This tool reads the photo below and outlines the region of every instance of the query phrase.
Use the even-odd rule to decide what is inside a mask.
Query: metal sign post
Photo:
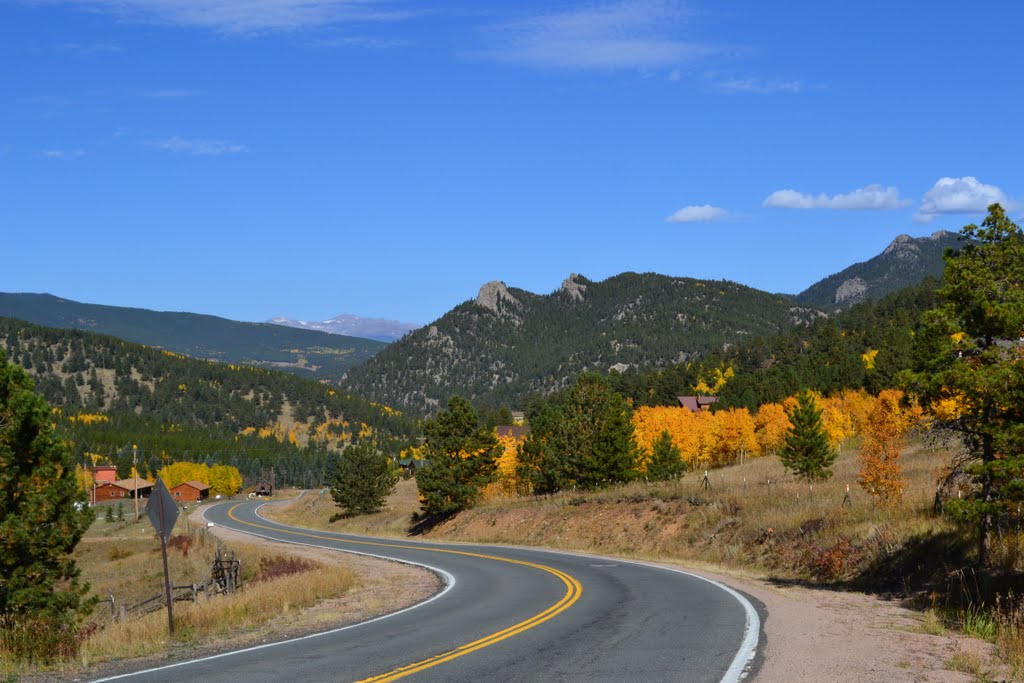
[[[156,530],[161,543],[164,573],[165,593],[168,615],[169,634],[173,637],[174,633],[172,598],[167,549],[167,542],[173,532],[174,526],[179,513],[177,507],[163,481],[158,477],[154,490],[146,509],[147,516]]]

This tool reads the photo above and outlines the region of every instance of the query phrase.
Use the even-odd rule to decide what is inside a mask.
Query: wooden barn
[[[195,502],[207,499],[210,493],[210,486],[201,482],[195,481],[188,481],[173,487],[170,491],[173,499],[177,502]]]
[[[253,493],[257,496],[272,496],[274,487],[271,481],[265,479],[257,482]]]

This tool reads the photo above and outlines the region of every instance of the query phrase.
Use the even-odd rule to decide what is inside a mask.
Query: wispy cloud
[[[795,94],[804,91],[806,87],[803,82],[796,80],[770,80],[766,81],[751,77],[744,78],[732,78],[713,81],[712,86],[717,91],[726,94]]]
[[[973,213],[984,212],[991,203],[1000,203],[1008,209],[1016,209],[1017,203],[1009,198],[999,187],[982,183],[972,176],[958,178],[942,177],[923,196],[920,207],[913,217],[915,221],[926,223],[940,215]]]
[[[155,99],[170,99],[191,97],[200,94],[200,91],[187,89],[156,89],[152,90],[141,91],[139,96]]]
[[[829,195],[825,194],[812,195],[789,189],[775,191],[764,200],[763,206],[773,208],[850,210],[890,210],[908,206],[912,200],[900,198],[898,188],[891,186],[884,187],[879,184],[871,184],[844,194]]]
[[[730,215],[726,209],[707,204],[702,205],[691,205],[682,208],[666,218],[666,222],[675,223],[704,222],[724,219]]]
[[[392,21],[414,16],[414,12],[396,9],[384,0],[29,0],[37,4],[63,4],[112,13],[125,20],[147,23],[203,28],[225,33],[246,34],[319,27],[348,22]]]
[[[496,43],[493,47],[475,52],[477,56],[504,62],[544,68],[615,70],[620,69],[645,69],[674,66],[717,51],[713,46],[682,40],[678,35],[679,26],[689,13],[680,3],[667,0],[627,0],[593,6],[578,10],[540,15],[487,28],[487,35]]]
[[[41,151],[41,156],[48,159],[65,160],[69,160],[79,158],[86,155],[85,149],[77,148],[75,149],[47,149]]]
[[[218,156],[226,154],[240,153],[248,150],[247,146],[225,140],[185,138],[175,137],[147,141],[147,146],[165,151],[190,154],[200,156]]]

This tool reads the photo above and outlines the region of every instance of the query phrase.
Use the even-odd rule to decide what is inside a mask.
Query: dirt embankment
[[[888,682],[969,683],[981,680],[1010,680],[989,643],[948,632],[928,633],[923,615],[883,596],[810,587],[797,580],[772,580],[759,573],[729,570],[701,559],[701,549],[717,548],[705,556],[721,557],[730,551],[720,545],[738,544],[728,521],[714,523],[699,511],[688,517],[675,508],[686,503],[617,500],[613,506],[607,501],[570,500],[569,504],[562,503],[481,507],[460,515],[430,532],[429,537],[435,540],[502,543],[552,547],[631,558],[689,571],[727,584],[758,600],[765,608],[760,664],[755,680],[775,682]],[[754,550],[770,563],[771,540]],[[665,562],[667,556],[686,557],[681,563]]]

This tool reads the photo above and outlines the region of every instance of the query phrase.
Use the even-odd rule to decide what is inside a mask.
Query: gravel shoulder
[[[697,570],[681,565],[659,562],[654,564],[680,569],[729,585],[762,603],[767,614],[761,613],[763,636],[753,677],[754,681],[804,683],[831,681],[837,683],[862,683],[866,681],[882,681],[895,683],[974,683],[980,680],[1009,680],[990,643],[954,634],[934,635],[924,632],[922,615],[891,600],[872,595],[777,584],[762,578]],[[971,668],[975,671],[958,671],[953,668]]]

